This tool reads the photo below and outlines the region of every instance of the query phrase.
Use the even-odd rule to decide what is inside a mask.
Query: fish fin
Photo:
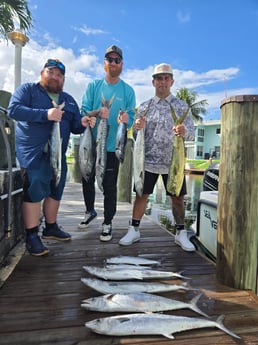
[[[163,336],[170,339],[175,339],[175,338],[172,333],[164,333],[166,334],[162,333]]]
[[[230,335],[235,338],[237,339],[241,339],[241,337],[236,334],[228,329],[224,326],[223,321],[225,317],[224,315],[220,315],[215,322],[216,323],[216,327],[220,329],[229,335]]]
[[[52,99],[52,104],[54,108],[57,108],[58,106],[58,104],[53,100]]]

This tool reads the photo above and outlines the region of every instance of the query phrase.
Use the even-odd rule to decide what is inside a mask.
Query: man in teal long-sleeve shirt
[[[134,110],[136,105],[134,89],[120,78],[123,66],[123,55],[122,51],[119,47],[112,45],[106,49],[104,60],[104,68],[106,72],[105,78],[90,82],[83,96],[81,114],[83,115],[88,112],[102,108],[101,115],[102,118],[107,118],[108,126],[108,132],[106,145],[107,155],[106,165],[103,182],[104,208],[104,220],[102,226],[102,231],[100,237],[100,241],[110,241],[112,238],[112,221],[116,212],[117,196],[117,181],[119,166],[119,161],[115,155],[117,130],[120,122],[126,123],[128,129],[133,125],[134,117]],[[83,194],[86,208],[85,217],[78,227],[82,229],[86,228],[95,217],[96,219],[97,214],[94,208],[95,198],[95,172],[92,177],[87,181],[82,177]],[[103,99],[107,101],[112,100],[111,108],[103,110],[102,103]],[[99,118],[96,125],[93,129],[93,134],[96,140]]]

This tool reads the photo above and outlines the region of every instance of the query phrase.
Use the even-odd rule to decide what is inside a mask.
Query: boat
[[[218,191],[219,175],[219,163],[213,163],[205,170],[203,180],[203,191]]]
[[[217,253],[217,213],[218,195],[218,191],[201,191],[200,196],[197,207],[197,213],[195,222],[191,226],[192,232],[191,240],[197,248],[201,250],[205,255],[213,261],[216,261]]]

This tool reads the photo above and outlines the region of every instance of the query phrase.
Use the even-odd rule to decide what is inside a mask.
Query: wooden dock
[[[70,243],[62,243],[55,241],[45,241],[50,251],[49,256],[36,258],[31,256],[25,251],[12,272],[0,290],[0,345],[48,345],[52,344],[69,345],[109,345],[123,344],[128,345],[163,345],[167,344],[184,345],[246,344],[251,345],[258,344],[258,297],[250,291],[242,291],[223,286],[216,281],[216,265],[204,257],[199,252],[191,253],[184,252],[181,248],[175,245],[173,235],[155,223],[146,215],[142,221],[142,238],[140,242],[128,247],[119,247],[118,242],[122,235],[126,233],[128,224],[131,217],[132,205],[127,203],[118,203],[118,211],[113,223],[113,238],[111,242],[105,243],[99,241],[100,230],[103,217],[102,194],[97,194],[96,207],[98,214],[98,219],[86,230],[77,230],[77,224],[81,221],[84,211],[84,206],[80,184],[67,182],[59,216],[59,222],[73,237]],[[175,340],[166,338],[160,335],[150,336],[130,336],[118,337],[101,335],[93,333],[84,326],[85,322],[97,318],[115,314],[85,311],[80,305],[83,299],[100,295],[99,293],[85,286],[80,279],[89,275],[82,269],[83,265],[94,265],[103,266],[105,258],[121,255],[137,255],[140,254],[154,254],[156,259],[162,259],[162,265],[159,269],[176,272],[183,271],[184,275],[190,278],[190,286],[197,290],[163,293],[163,296],[188,302],[201,291],[203,294],[197,305],[215,320],[221,314],[225,315],[224,325],[240,336],[240,340],[235,339],[218,329],[212,328],[192,330],[174,334]],[[199,317],[199,315],[189,310],[177,310],[167,314]],[[177,280],[170,280],[169,283],[178,284],[182,282]]]

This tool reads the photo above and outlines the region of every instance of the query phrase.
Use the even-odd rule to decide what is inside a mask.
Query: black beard
[[[43,87],[47,92],[51,93],[60,94],[63,90],[63,83],[59,83],[58,81],[50,79],[51,80],[49,80],[42,78],[41,82],[40,82]]]

